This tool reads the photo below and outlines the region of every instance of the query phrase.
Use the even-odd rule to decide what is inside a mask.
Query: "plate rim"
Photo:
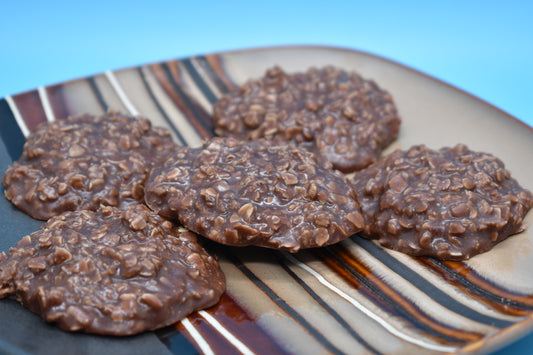
[[[89,77],[103,74],[107,71],[115,72],[139,67],[152,65],[177,60],[181,60],[200,56],[234,54],[245,54],[250,52],[271,51],[291,49],[295,49],[336,51],[350,53],[356,53],[386,62],[393,65],[398,66],[415,74],[420,75],[437,83],[444,85],[448,88],[460,93],[466,95],[470,98],[499,112],[499,113],[533,131],[533,127],[503,109],[488,101],[464,89],[458,87],[453,84],[407,64],[391,58],[387,56],[364,50],[347,46],[343,46],[320,44],[284,44],[282,45],[263,46],[238,48],[219,51],[208,51],[204,53],[199,53],[141,63],[134,65],[99,71],[91,74],[49,84],[41,86],[48,87],[66,84],[85,79]],[[3,96],[14,96],[34,91],[39,87],[34,88]]]
[[[406,64],[382,55],[367,51],[349,47],[329,45],[311,44],[289,44],[287,45],[260,46],[208,52],[201,54],[194,54],[149,62],[110,70],[113,72],[172,61],[193,58],[199,55],[207,56],[210,55],[220,56],[227,55],[240,55],[249,53],[266,51],[293,50],[309,50],[332,51],[348,53],[355,53],[396,66],[444,86],[473,100],[482,105],[495,111],[505,118],[515,122],[533,132],[533,127],[497,106],[471,93],[452,84]],[[528,335],[533,329],[533,313],[524,317],[524,319],[483,338],[458,349],[456,353],[481,353],[487,351],[494,351],[508,345],[522,337]],[[86,79],[92,76],[103,74],[106,71],[102,71],[96,73],[42,86],[44,88],[67,84]],[[4,96],[15,96],[39,90],[36,86],[35,88]]]

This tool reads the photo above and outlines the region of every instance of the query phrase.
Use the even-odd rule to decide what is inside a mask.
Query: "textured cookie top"
[[[405,151],[396,151],[370,167],[357,173],[352,180],[365,220],[364,236],[378,240],[383,245],[413,255],[427,255],[445,259],[462,260],[488,250],[501,240],[522,230],[522,221],[525,214],[533,205],[533,194],[519,186],[499,159],[490,154],[472,151],[463,145],[433,151],[420,144]]]
[[[45,220],[62,212],[80,209],[96,210],[101,204],[111,206],[119,206],[144,200],[144,182],[152,164],[159,164],[169,151],[175,148],[169,133],[165,129],[153,128],[147,119],[130,117],[111,112],[102,116],[83,115],[40,125],[26,140],[21,158],[7,169],[2,181],[6,189],[6,197],[19,208],[35,218]]]
[[[215,304],[225,290],[225,278],[216,261],[198,244],[195,234],[181,230],[159,216],[151,212],[143,205],[132,205],[123,211],[113,207],[103,207],[96,211],[84,211],[68,212],[48,220],[40,230],[22,238],[8,253],[0,253],[0,297],[12,297],[49,322],[56,322],[63,330],[115,335],[127,335],[158,328],[178,321],[193,311]]]
[[[373,81],[364,79],[356,73],[346,71],[329,66],[322,69],[313,68],[304,73],[287,74],[278,67],[271,68],[261,79],[249,81],[240,88],[225,95],[214,106],[213,117],[216,135],[250,140],[262,137],[273,141],[277,144],[293,143],[328,159],[336,169],[346,172],[358,170],[376,161],[382,150],[397,137],[400,121],[397,111],[390,94],[378,87]]]
[[[147,183],[146,202],[153,209],[165,217],[177,219],[191,230],[220,243],[237,246],[254,245],[283,249],[295,252],[302,248],[318,247],[337,242],[361,230],[363,219],[354,193],[342,174],[318,163],[314,154],[293,146],[275,146],[264,140],[241,142],[234,139],[215,138],[204,143],[204,148],[184,149],[174,157],[168,160],[163,168],[155,168]]]

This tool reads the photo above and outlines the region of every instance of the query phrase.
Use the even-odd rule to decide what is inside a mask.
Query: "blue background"
[[[367,51],[405,64],[449,83],[475,95],[533,126],[533,1],[447,1],[438,3],[430,1],[267,1],[136,1],[22,1],[0,1],[0,97],[63,81],[121,68],[198,54],[253,47],[300,44],[334,45]],[[533,351],[533,334],[505,348],[502,353],[524,353]]]

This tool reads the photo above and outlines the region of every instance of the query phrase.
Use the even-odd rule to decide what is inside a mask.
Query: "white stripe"
[[[421,340],[408,335],[395,328],[385,320],[372,312],[358,301],[342,291],[325,279],[323,276],[307,265],[301,262],[292,256],[284,253],[285,257],[294,264],[305,270],[317,279],[322,284],[343,298],[379,324],[392,334],[406,341],[424,348],[446,352],[451,352],[457,350],[459,347],[443,346],[425,342]]]
[[[26,138],[30,133],[28,128],[19,110],[11,96],[5,96],[5,99],[21,131]]]
[[[128,111],[133,115],[139,115],[139,112],[135,107],[128,97],[115,76],[112,71],[106,71],[105,74],[108,80],[113,88]]]
[[[48,95],[45,88],[41,86],[39,87],[38,88],[38,93],[45,113],[46,117],[49,122],[52,122],[56,120],[56,119],[51,106]]]
[[[188,319],[189,318],[185,318],[181,320],[182,324],[192,337],[197,344],[201,350],[203,354],[208,355],[214,355],[214,353],[209,345],[206,341]]]
[[[205,311],[199,311],[198,313],[212,325],[213,327],[217,329],[220,334],[221,334],[237,348],[242,354],[247,355],[254,355],[254,353],[245,345],[232,334],[213,317]]]

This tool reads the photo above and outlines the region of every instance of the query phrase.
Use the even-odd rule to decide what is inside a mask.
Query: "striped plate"
[[[533,328],[533,232],[527,230],[497,245],[493,250],[464,262],[444,262],[429,258],[414,258],[382,248],[356,235],[338,245],[292,254],[257,248],[232,248],[209,244],[208,248],[218,255],[228,280],[227,291],[218,306],[191,315],[174,326],[133,337],[113,338],[63,332],[45,323],[12,300],[0,300],[0,352],[20,354],[37,352],[96,353],[151,353],[260,354],[283,353],[314,354],[390,354],[483,353],[500,347]],[[324,47],[279,47],[205,55],[108,72],[7,97],[0,100],[0,167],[2,171],[20,155],[25,136],[41,122],[50,121],[85,112],[99,114],[109,109],[150,117],[156,125],[168,127],[179,144],[198,146],[204,138],[212,136],[211,107],[221,95],[248,79],[261,76],[267,68],[277,64],[288,71],[302,71],[311,66],[333,65],[358,72],[391,92],[403,119],[400,137],[389,150],[424,143],[433,149],[465,142],[472,149],[490,152],[500,157],[524,187],[533,189],[533,166],[530,155],[533,150],[533,129],[486,103],[444,83],[388,60],[352,50]],[[12,207],[5,199],[0,199],[0,223],[4,231],[0,243],[0,250],[6,250],[23,236],[37,229],[40,224]],[[533,216],[531,212],[526,219],[526,227],[532,223]]]

